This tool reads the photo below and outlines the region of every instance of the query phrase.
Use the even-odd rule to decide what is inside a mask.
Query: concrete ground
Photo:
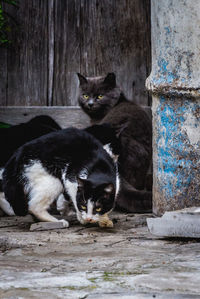
[[[47,231],[30,232],[29,228],[32,221],[32,217],[1,217],[0,222],[0,298],[20,299],[25,298],[67,298],[108,299],[119,298],[123,299],[136,298],[200,298],[200,245],[197,240],[170,239],[160,239],[151,235],[148,231],[146,224],[146,218],[152,215],[126,214],[114,213],[111,218],[115,220],[113,229],[104,229],[97,227],[83,227],[71,216],[70,228]]]

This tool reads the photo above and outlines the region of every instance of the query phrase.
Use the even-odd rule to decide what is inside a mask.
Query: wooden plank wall
[[[43,115],[48,115],[54,119],[62,128],[66,128],[72,126],[79,128],[84,128],[91,125],[89,117],[77,106],[48,106],[43,107],[39,106],[32,106],[20,107],[6,106],[4,107],[0,107],[0,121],[8,124],[15,125],[26,122],[36,116]],[[151,119],[151,115],[152,117],[151,108],[148,106],[143,107]]]
[[[116,73],[118,82],[129,99],[135,99],[140,105],[150,105],[150,98],[145,90],[144,83],[146,78],[150,72],[150,0],[48,0],[19,0],[19,9],[7,8],[20,25],[18,30],[15,34],[13,46],[8,49],[0,48],[0,106],[72,106],[77,105],[78,82],[76,72],[89,76],[95,76],[114,71]]]

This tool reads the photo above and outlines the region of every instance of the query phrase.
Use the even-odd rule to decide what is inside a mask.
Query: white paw
[[[76,213],[77,219],[81,224],[85,224],[85,223],[82,217],[81,218],[81,213],[78,212]]]
[[[69,222],[63,219],[59,220],[59,222],[62,222],[64,227],[67,227],[65,228],[69,227]]]
[[[81,224],[85,225],[86,224],[86,220],[85,222],[82,218],[78,218],[78,220]]]

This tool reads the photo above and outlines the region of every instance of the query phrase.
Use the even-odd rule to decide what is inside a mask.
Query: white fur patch
[[[113,154],[110,146],[110,144],[110,143],[103,146],[104,150],[106,150],[106,151],[112,158]]]
[[[118,167],[116,163],[116,185],[115,198],[118,194],[120,189],[120,177],[118,171]]]
[[[69,204],[68,202],[65,198],[63,194],[60,194],[56,202],[56,206],[58,211],[59,211],[61,215],[68,215],[69,211]]]
[[[106,151],[113,160],[115,163],[119,160],[118,159],[119,156],[114,154],[112,151],[110,144],[111,143],[107,144],[103,146],[104,150],[106,150]]]
[[[35,215],[39,219],[43,221],[59,221],[55,217],[51,216],[47,211],[51,204],[63,191],[63,187],[61,181],[57,178],[48,173],[39,161],[31,161],[31,165],[25,166],[24,176],[27,181],[25,188],[25,192],[29,192],[29,200],[28,205],[29,211]],[[68,226],[66,222],[66,226]]]
[[[8,201],[4,198],[4,194],[2,193],[0,193],[0,207],[6,214],[10,216],[14,216],[15,214],[12,207],[11,206]]]
[[[77,212],[78,214],[78,210],[76,202],[76,198],[78,187],[78,183],[75,181],[73,182],[67,179],[67,171],[69,164],[67,164],[62,174],[62,179],[66,192],[69,196],[72,201]],[[65,197],[63,202],[63,198],[62,200],[64,205],[66,206],[66,202]],[[60,201],[61,203],[61,198]]]
[[[2,177],[4,169],[5,168],[0,168],[0,180],[4,179],[3,178],[3,175]]]
[[[64,184],[67,194],[69,195],[72,201],[77,212],[78,212],[78,206],[77,208],[76,198],[78,187],[78,183],[76,181],[74,182],[69,181],[71,180],[65,179]]]
[[[116,166],[116,190],[115,195],[116,197],[119,192],[120,186],[120,179],[118,171],[118,167],[117,163],[119,155],[118,157],[118,155],[114,155],[110,146],[110,144],[107,144],[103,146],[103,147],[113,160],[115,162]]]
[[[5,193],[0,193],[0,207],[7,215],[11,216],[15,215],[15,214],[12,207],[11,206],[9,202],[5,199],[4,194]],[[4,169],[5,168],[0,168],[0,180],[4,179],[3,178],[3,175],[2,177]]]
[[[65,189],[67,193],[71,199],[75,208],[76,212],[77,218],[78,219],[80,223],[84,224],[85,223],[83,220],[82,215],[77,206],[77,201],[76,201],[78,186],[78,182],[76,181],[70,181],[70,180],[66,178],[67,168],[63,171],[62,178],[65,188]],[[80,172],[79,177],[82,179],[86,179],[88,174],[88,173],[86,169],[84,169]]]
[[[87,211],[83,211],[81,212],[79,221],[83,224],[90,223],[95,223],[99,221],[99,219],[100,219],[98,214],[93,214],[93,210],[94,206],[93,202],[89,199],[87,203]]]
[[[67,171],[69,164],[66,164],[66,165],[62,174],[62,178],[63,184],[65,182],[67,174]]]
[[[87,214],[88,218],[91,218],[93,215],[93,211],[94,205],[89,198],[87,205]]]
[[[86,180],[88,176],[88,170],[85,168],[81,170],[78,176],[80,179]]]

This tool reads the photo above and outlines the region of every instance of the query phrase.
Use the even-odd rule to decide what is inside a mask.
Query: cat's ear
[[[113,192],[114,188],[113,184],[108,184],[104,189],[105,193],[109,195],[110,194]]]
[[[81,86],[88,83],[87,79],[82,75],[79,73],[77,73],[78,79],[79,77],[80,86]]]
[[[105,78],[103,83],[113,88],[116,87],[116,77],[114,73],[108,73],[106,77]]]
[[[77,178],[78,188],[81,189],[83,189],[84,185],[84,182],[85,180],[78,177]]]

